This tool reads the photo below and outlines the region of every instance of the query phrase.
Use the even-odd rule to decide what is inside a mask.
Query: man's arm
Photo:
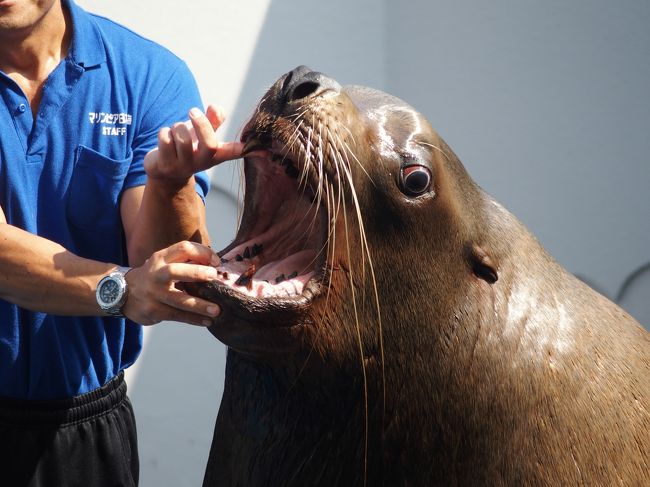
[[[95,316],[105,314],[98,307],[95,297],[96,285],[101,278],[116,268],[115,264],[96,261],[79,257],[56,243],[25,231],[7,223],[4,211],[0,207],[0,298],[29,310],[60,315]],[[179,321],[197,325],[207,326],[211,325],[210,318],[218,315],[218,307],[209,302],[188,296],[174,287],[175,282],[206,281],[216,278],[216,270],[212,267],[214,256],[210,249],[202,245],[183,241],[155,253],[143,265],[130,271],[127,275],[131,286],[124,311],[131,320],[148,325],[164,320]],[[188,260],[197,264],[186,264]]]
[[[208,281],[216,278],[216,257],[207,246],[185,240],[165,247],[169,241],[175,241],[184,235],[192,236],[198,230],[202,238],[206,237],[203,204],[194,191],[193,174],[223,160],[238,157],[242,144],[222,144],[217,142],[213,127],[221,124],[223,116],[211,108],[208,112],[209,120],[199,112],[193,116],[193,129],[196,133],[196,142],[192,141],[193,132],[187,123],[174,127],[174,134],[167,139],[163,136],[169,129],[162,130],[163,147],[152,152],[147,171],[152,176],[148,184],[160,184],[163,189],[169,189],[170,175],[179,174],[179,163],[186,182],[181,189],[183,193],[191,187],[193,198],[165,200],[171,193],[152,191],[148,200],[146,188],[127,190],[121,204],[121,212],[128,240],[132,269],[126,276],[129,287],[128,299],[123,309],[124,314],[133,321],[146,325],[168,320],[206,326],[211,324],[210,319],[220,311],[213,303],[190,296],[176,288],[176,282]],[[95,299],[96,285],[101,278],[117,267],[116,263],[105,263],[79,257],[56,243],[7,224],[4,212],[0,207],[0,298],[29,310],[62,315],[103,315]],[[157,222],[162,222],[163,232],[146,232]],[[170,220],[168,211],[180,213]],[[164,224],[166,219],[177,224]],[[147,255],[151,249],[161,249]],[[139,190],[143,200],[139,201]]]
[[[146,185],[132,188],[124,192],[120,209],[125,232],[130,265],[142,266],[129,272],[126,277],[129,287],[129,297],[123,309],[124,314],[133,320],[133,311],[145,308],[149,319],[155,322],[163,319],[193,322],[206,319],[194,310],[206,312],[215,317],[219,307],[211,303],[189,295],[175,287],[175,283],[184,279],[172,279],[164,273],[165,266],[173,261],[175,270],[184,265],[189,273],[197,264],[218,264],[218,259],[207,246],[209,242],[205,219],[205,208],[202,200],[196,193],[194,175],[223,161],[241,157],[242,143],[222,143],[217,140],[216,131],[222,124],[225,117],[221,110],[211,105],[204,114],[197,108],[190,110],[190,121],[176,124],[172,127],[160,129],[158,136],[158,147],[147,154],[144,163],[147,179]],[[209,254],[192,255],[187,252],[198,247]],[[178,310],[185,310],[184,319],[172,317]],[[155,269],[159,269],[154,280],[145,278]],[[196,243],[192,246],[189,241],[200,242],[206,245]],[[141,296],[147,300],[140,302]]]
[[[0,207],[0,298],[30,310],[62,315],[96,315],[100,314],[93,290],[100,278],[117,266],[107,263],[103,263],[81,258],[68,251],[58,244],[15,227],[6,223],[5,215]]]

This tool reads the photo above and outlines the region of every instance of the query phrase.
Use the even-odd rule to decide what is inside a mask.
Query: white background
[[[105,15],[166,46],[186,61],[196,76],[205,103],[219,102],[231,115],[222,137],[234,139],[264,91],[283,73],[302,63],[324,72],[345,84],[363,84],[385,90],[402,98],[423,112],[464,162],[476,181],[521,219],[562,264],[614,300],[627,279],[629,286],[619,301],[642,322],[650,325],[650,269],[631,279],[650,259],[650,4],[647,0],[607,1],[603,0],[483,1],[307,0],[175,1],[79,1],[88,10]],[[224,348],[205,330],[167,322],[148,330],[144,353],[128,377],[139,426],[142,486],[200,486],[223,382]],[[221,167],[213,174],[214,189],[208,201],[208,218],[215,247],[223,247],[235,234],[239,178],[237,162]]]

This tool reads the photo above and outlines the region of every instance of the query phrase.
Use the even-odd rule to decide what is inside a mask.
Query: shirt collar
[[[94,17],[89,14],[76,5],[72,0],[63,0],[63,5],[70,13],[72,21],[72,39],[68,57],[73,62],[87,69],[94,67],[105,62],[106,60],[105,46],[98,26],[95,21]]]

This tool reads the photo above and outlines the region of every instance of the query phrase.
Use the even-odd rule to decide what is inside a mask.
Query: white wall
[[[172,49],[187,62],[195,74],[205,102],[221,103],[231,115],[224,137],[234,139],[260,96],[279,75],[302,63],[329,74],[342,83],[366,84],[398,95],[422,111],[462,159],[477,181],[525,222],[554,256],[571,271],[579,274],[608,296],[615,297],[628,277],[650,260],[650,97],[647,90],[650,77],[650,3],[645,0],[614,2],[602,0],[492,1],[362,0],[321,2],[292,0],[206,1],[180,2],[144,0],[138,2],[83,0],[80,5],[118,21]],[[200,486],[222,387],[225,349],[204,330],[175,324],[161,324],[149,330],[144,353],[128,380],[139,423],[142,486]],[[216,248],[225,245],[235,234],[238,175],[235,163],[218,168],[213,177],[215,188],[208,200],[209,225]],[[650,325],[650,272],[649,268],[631,281],[621,302],[642,321]]]

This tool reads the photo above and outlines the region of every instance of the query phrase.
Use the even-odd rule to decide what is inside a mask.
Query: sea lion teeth
[[[221,257],[220,260],[221,263],[224,264],[228,263],[229,261],[229,260],[223,257]]]
[[[275,279],[276,284],[279,284],[286,280],[286,278],[284,274],[278,275]]]
[[[234,284],[240,286],[246,286],[250,292],[252,288],[252,278],[255,273],[256,269],[255,265],[251,265],[243,274],[241,274]]]
[[[263,245],[261,244],[253,244],[251,254],[252,257],[254,257],[262,253],[263,249]]]
[[[235,257],[235,260],[238,262],[240,262],[244,260],[242,255],[241,254],[237,254]]]
[[[251,257],[251,253],[249,247],[246,247],[243,253],[243,258],[246,259],[250,259]]]
[[[288,278],[286,279],[292,279],[296,277],[297,277],[298,273],[299,272],[295,271],[286,277]]]

